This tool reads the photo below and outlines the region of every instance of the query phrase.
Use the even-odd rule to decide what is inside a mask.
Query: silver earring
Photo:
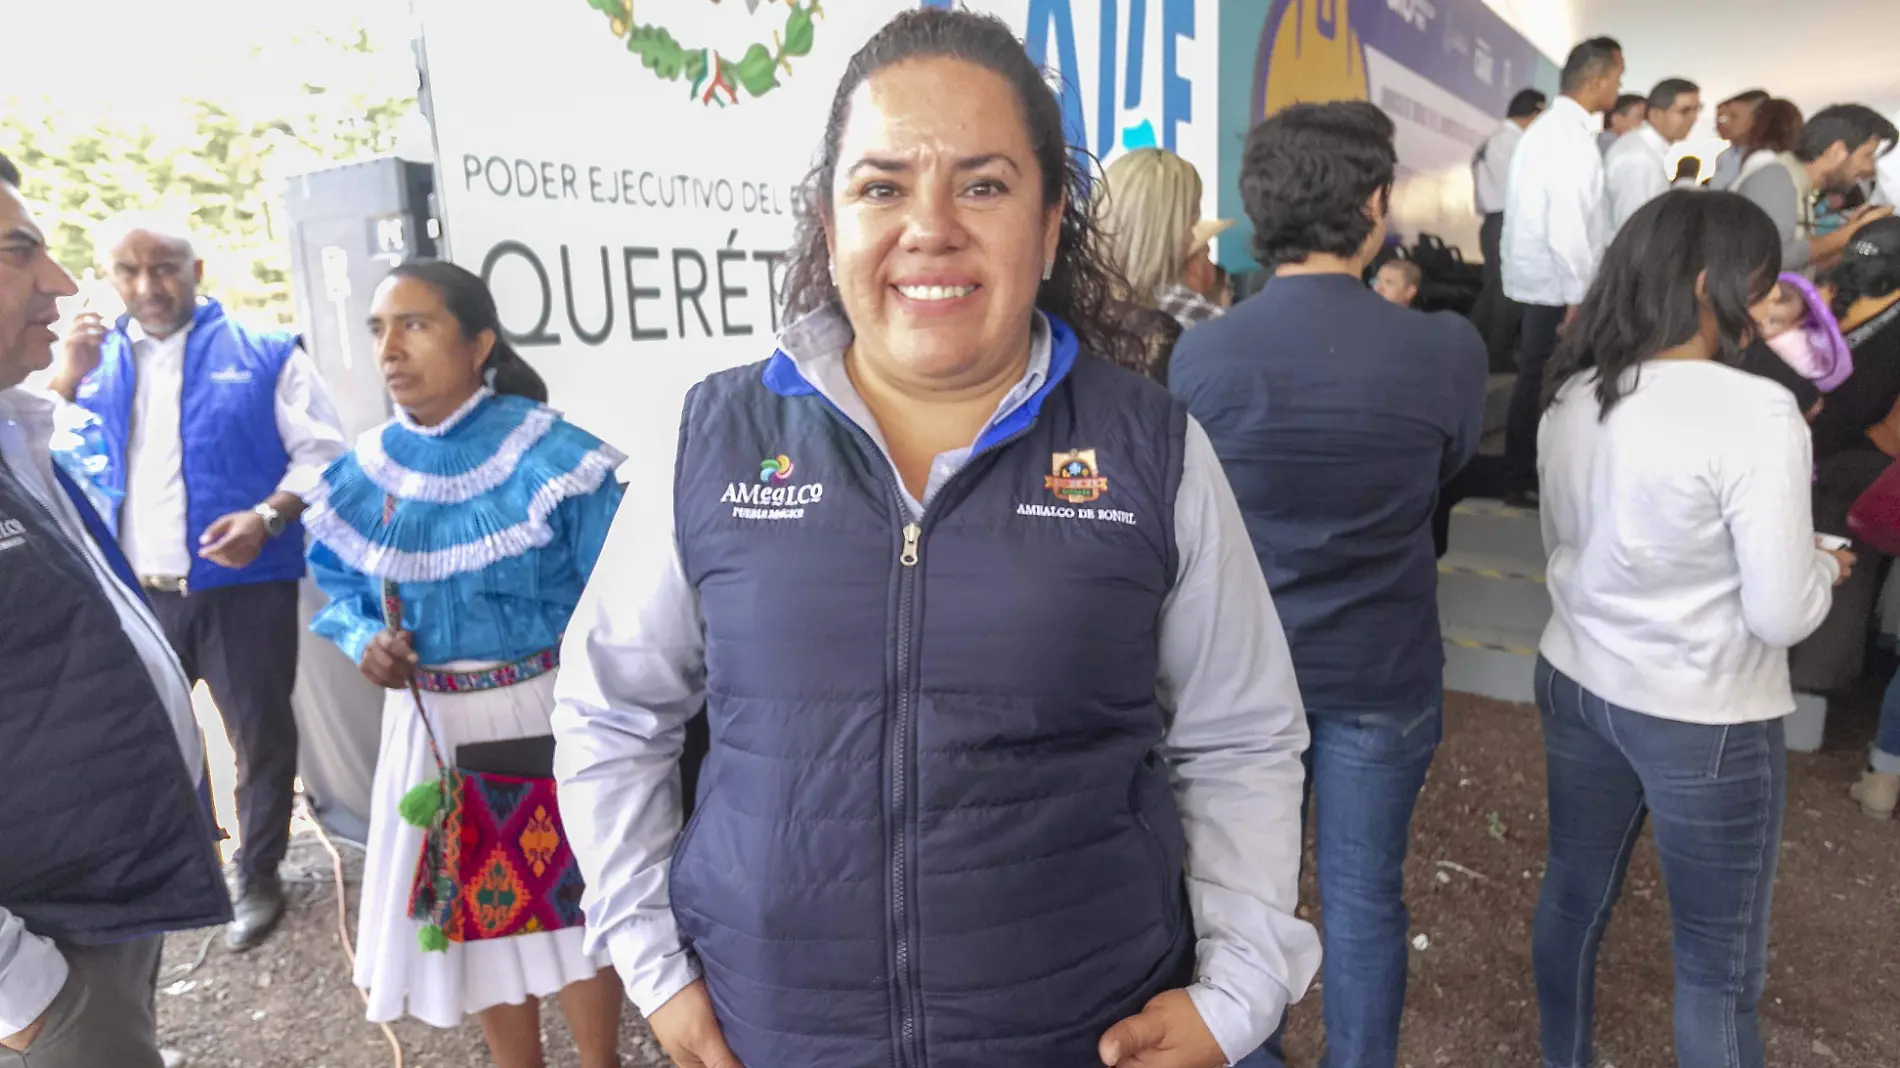
[[[836,284],[836,271],[835,262],[827,262],[827,271],[831,283],[835,288]]]
[[[1046,282],[1052,278],[1055,267],[1055,260],[1046,261],[1044,270],[1042,274],[1042,280]]]

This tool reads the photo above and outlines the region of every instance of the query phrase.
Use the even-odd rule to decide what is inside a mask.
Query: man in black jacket
[[[44,239],[19,192],[20,174],[0,156],[0,619],[0,784],[0,1046],[35,1068],[161,1068],[153,1005],[162,932],[215,925],[231,919],[200,781],[203,752],[184,675],[116,545],[72,478],[56,466],[48,449],[56,401],[18,386],[50,363],[57,298],[75,293],[74,281],[48,254]]]

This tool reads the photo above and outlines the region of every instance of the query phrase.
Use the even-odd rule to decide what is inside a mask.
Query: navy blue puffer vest
[[[1159,616],[1175,577],[1174,510],[1187,416],[1158,385],[1076,352],[1072,333],[1057,322],[1050,383],[939,492],[920,523],[912,523],[887,462],[868,437],[805,383],[786,357],[709,378],[687,399],[675,493],[679,550],[704,612],[711,749],[672,868],[671,905],[702,965],[727,1039],[743,1063],[763,1068],[1083,1068],[1105,1029],[1190,973],[1193,936],[1183,897],[1184,836],[1164,763],[1157,754],[1167,723],[1156,699]]]
[[[69,944],[100,945],[161,932],[216,925],[231,918],[209,825],[163,702],[91,566],[37,501],[5,469],[0,469],[0,633],[0,848],[0,906],[22,919],[29,932]]]

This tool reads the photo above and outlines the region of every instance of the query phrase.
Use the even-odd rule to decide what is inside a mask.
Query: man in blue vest
[[[163,932],[218,924],[231,916],[220,882],[211,824],[198,796],[204,754],[185,676],[110,535],[75,483],[54,466],[49,447],[57,401],[18,386],[50,362],[57,299],[74,293],[73,279],[47,254],[45,240],[18,193],[19,172],[0,156],[0,619],[0,783],[0,1036],[0,1062],[44,1068],[156,1068],[175,1063],[157,1049],[154,1000]]]
[[[110,223],[94,241],[127,313],[109,327],[91,311],[76,317],[53,389],[97,415],[104,427],[109,463],[101,481],[121,494],[120,542],[190,679],[209,684],[237,757],[237,815],[242,841],[236,857],[236,917],[226,935],[231,949],[244,950],[263,942],[283,914],[285,898],[277,870],[288,847],[298,740],[291,703],[297,663],[299,582],[304,572],[304,540],[298,519],[325,466],[347,449],[338,419],[313,363],[293,334],[249,331],[227,317],[218,302],[197,295],[204,267],[184,226],[153,217],[127,216]]]

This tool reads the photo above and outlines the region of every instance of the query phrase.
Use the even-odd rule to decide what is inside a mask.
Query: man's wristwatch
[[[252,511],[264,521],[268,536],[274,538],[282,534],[286,528],[287,524],[284,518],[273,506],[266,502],[258,504]]]

